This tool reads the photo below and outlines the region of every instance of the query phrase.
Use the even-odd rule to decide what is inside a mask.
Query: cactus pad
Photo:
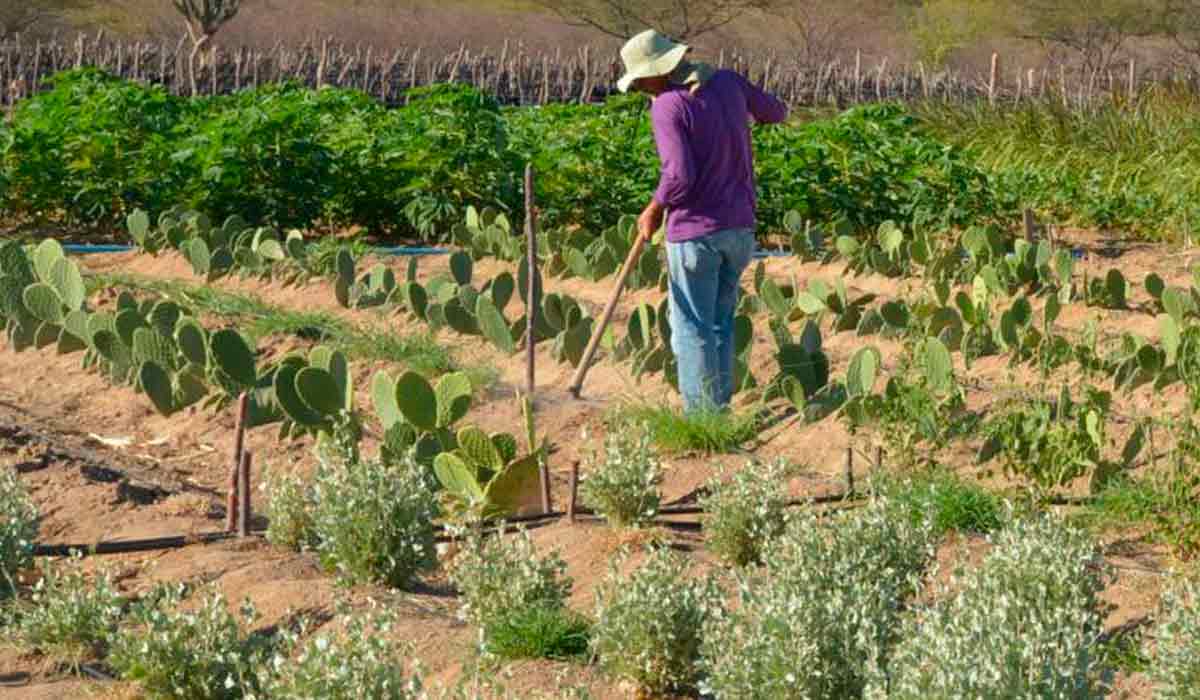
[[[492,281],[490,289],[491,299],[497,309],[502,313],[510,302],[515,291],[516,284],[512,275],[507,272],[503,272]]]
[[[481,295],[476,301],[476,322],[482,334],[494,345],[503,352],[510,355],[516,352],[516,346],[507,322],[489,297]]]
[[[945,393],[953,390],[953,361],[948,347],[938,338],[926,338],[922,356],[922,362],[927,384],[931,391],[938,393]]]
[[[401,375],[396,383],[395,394],[398,409],[408,423],[423,432],[434,431],[439,425],[439,409],[438,398],[428,381],[414,372],[408,371]]]
[[[331,373],[323,369],[315,367],[305,367],[296,374],[295,381],[296,393],[307,406],[315,412],[325,416],[335,416],[346,407],[343,394]]]
[[[470,408],[472,395],[472,387],[468,376],[461,372],[452,372],[444,375],[440,378],[434,391],[436,398],[436,427],[443,428],[448,428],[466,415]]]
[[[170,376],[164,368],[156,363],[148,361],[141,365],[138,376],[140,385],[142,389],[150,399],[156,410],[163,416],[169,416],[175,412],[174,392]]]
[[[452,495],[469,503],[479,503],[485,498],[484,488],[479,482],[477,473],[474,468],[459,456],[448,452],[444,452],[434,457],[434,472],[443,488]]]
[[[397,424],[403,422],[404,418],[400,411],[396,393],[396,385],[385,372],[381,371],[374,375],[371,382],[370,391],[375,410],[385,430],[389,430]]]
[[[278,367],[274,379],[273,385],[277,402],[287,417],[299,426],[310,427],[321,425],[324,421],[323,417],[309,406],[301,397],[297,391],[297,378],[302,368],[296,364],[285,362]]]
[[[184,357],[188,362],[202,366],[208,364],[208,344],[206,331],[194,320],[189,318],[182,318],[177,324],[175,335],[176,342]]]
[[[228,378],[245,387],[253,387],[256,383],[257,377],[253,352],[244,339],[237,331],[226,329],[214,333],[210,340],[210,346],[212,358],[216,365]]]
[[[55,239],[46,239],[34,249],[32,257],[34,270],[39,280],[49,283],[52,279],[51,272],[56,262],[65,258],[65,254],[61,245]]]
[[[847,395],[852,398],[865,396],[871,393],[875,384],[880,363],[880,353],[875,347],[864,347],[857,351],[851,360],[847,370],[846,381],[846,387]]]
[[[449,262],[451,274],[456,283],[461,286],[470,286],[473,275],[473,263],[471,257],[466,253],[461,251],[457,251],[451,255]]]
[[[59,295],[68,310],[82,309],[86,298],[86,289],[78,267],[74,262],[65,258],[61,258],[54,263],[50,271],[49,283]]]
[[[173,340],[168,336],[164,336],[151,328],[145,327],[136,329],[133,336],[132,353],[133,365],[140,365],[147,362],[152,362],[168,372],[173,371],[177,366],[177,349]]]
[[[45,323],[61,324],[64,319],[63,301],[56,291],[48,284],[36,283],[26,288],[23,293],[23,300],[26,310],[35,318]]]

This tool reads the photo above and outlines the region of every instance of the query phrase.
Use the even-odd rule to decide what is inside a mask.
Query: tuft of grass
[[[1102,641],[1098,646],[1098,652],[1103,666],[1118,671],[1129,673],[1146,673],[1150,667],[1150,658],[1147,652],[1142,633],[1140,629],[1122,631]]]
[[[622,428],[634,425],[645,426],[657,446],[670,453],[702,452],[708,454],[733,452],[757,436],[760,428],[760,421],[757,415],[728,412],[700,412],[687,414],[669,407],[642,403],[630,403],[618,407],[610,416],[609,425],[613,428]]]
[[[879,489],[891,500],[903,505],[906,512],[910,512],[915,520],[930,519],[936,534],[952,531],[983,534],[998,530],[1005,523],[1005,502],[1000,496],[977,484],[969,483],[953,473],[942,469],[933,469],[904,479],[884,483]]]
[[[489,624],[485,632],[488,651],[504,659],[548,659],[562,661],[583,658],[588,652],[590,641],[590,623],[581,615],[562,606],[536,605],[515,610]]]
[[[1073,519],[1080,525],[1096,529],[1111,527],[1122,527],[1152,521],[1156,514],[1169,505],[1169,496],[1149,481],[1122,476],[1110,481],[1081,512],[1075,515]]]
[[[428,376],[438,375],[454,371],[457,367],[450,350],[439,343],[428,333],[405,335],[358,327],[334,339],[334,344],[348,356],[366,360],[380,360],[404,365],[416,372]]]

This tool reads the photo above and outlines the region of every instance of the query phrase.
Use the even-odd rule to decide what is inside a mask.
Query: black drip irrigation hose
[[[237,532],[211,532],[188,535],[165,536],[157,538],[83,544],[34,544],[32,550],[33,556],[42,557],[98,556],[172,550],[194,545],[218,543],[240,538]],[[551,525],[568,516],[566,512],[552,512],[488,521],[482,524],[482,534],[506,534],[523,529],[528,530]],[[861,504],[865,497],[857,494],[833,494],[789,501],[785,506],[789,508],[824,504],[845,503],[849,505]],[[702,515],[705,511],[698,506],[669,506],[659,509],[658,516]],[[440,534],[434,540],[441,543],[453,541],[458,538],[447,533],[447,525],[437,525],[434,530]],[[701,529],[699,523],[684,523],[660,520],[658,524],[673,528]],[[603,522],[603,517],[588,509],[577,509],[575,514]],[[266,530],[252,530],[249,537],[263,538]]]
[[[148,539],[86,544],[34,544],[33,555],[43,557],[96,556],[171,550],[199,544],[212,544],[240,538],[237,532],[213,532],[190,535],[180,535]],[[551,525],[568,516],[565,512],[552,512],[483,522],[481,530],[484,535],[512,533],[522,529],[529,530]],[[843,504],[849,509],[863,506],[869,497],[865,494],[855,492],[825,495],[791,500],[784,504],[786,508]],[[1055,496],[1047,501],[1048,505],[1065,506],[1086,506],[1096,501],[1094,496]],[[705,512],[701,506],[682,505],[664,507],[657,512],[659,516],[703,515]],[[673,529],[701,531],[703,524],[663,520],[658,520],[656,524]],[[456,541],[457,537],[447,533],[447,525],[437,525],[435,541],[441,543]],[[603,517],[588,509],[576,509],[576,514],[600,522],[604,521]],[[249,537],[263,538],[266,530],[252,530]]]
[[[108,542],[98,542],[90,544],[33,544],[33,555],[43,557],[60,557],[122,554],[177,549],[196,544],[211,544],[236,538],[238,533],[226,532],[214,532],[189,535],[180,535],[146,539]],[[256,531],[253,535],[261,535]]]

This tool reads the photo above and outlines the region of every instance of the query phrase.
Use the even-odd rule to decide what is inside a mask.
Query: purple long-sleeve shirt
[[[651,110],[652,126],[661,163],[661,177],[653,199],[670,210],[666,236],[671,243],[692,240],[726,229],[755,227],[756,197],[749,123],[751,118],[760,123],[779,123],[786,119],[788,111],[784,104],[753,85],[735,71],[718,70],[694,95],[685,87],[673,88],[654,98]]]

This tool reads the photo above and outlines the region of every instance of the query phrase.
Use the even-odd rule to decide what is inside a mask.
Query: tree
[[[844,47],[850,34],[865,27],[871,15],[869,3],[862,0],[845,0],[834,7],[828,0],[795,0],[791,2],[780,3],[772,14],[784,18],[797,31],[792,36],[794,43],[790,50],[806,65],[826,64],[833,60]]]
[[[981,40],[996,28],[998,21],[997,13],[999,6],[995,0],[924,0],[915,7],[907,8],[907,20],[910,36],[921,60],[931,68],[942,68],[955,53]]]
[[[92,4],[87,0],[0,0],[0,41],[7,41],[16,35],[30,31],[43,23],[61,18],[66,11],[82,8]]]
[[[538,5],[554,12],[570,25],[592,28],[609,36],[624,40],[648,28],[654,28],[665,35],[681,41],[694,38],[725,26],[752,10],[771,8],[781,4],[781,0],[534,0]]]
[[[1090,74],[1102,72],[1109,68],[1130,40],[1159,34],[1164,28],[1165,4],[1177,0],[1012,0],[1011,5],[1016,18],[1014,34],[1020,38],[1036,41],[1046,46],[1064,48],[1078,56],[1084,70]]]
[[[241,0],[173,0],[174,6],[184,17],[187,30],[193,46],[189,61],[190,80],[193,97],[198,93],[195,71],[195,61],[199,53],[211,43],[212,39],[221,27],[236,16],[240,8]]]

